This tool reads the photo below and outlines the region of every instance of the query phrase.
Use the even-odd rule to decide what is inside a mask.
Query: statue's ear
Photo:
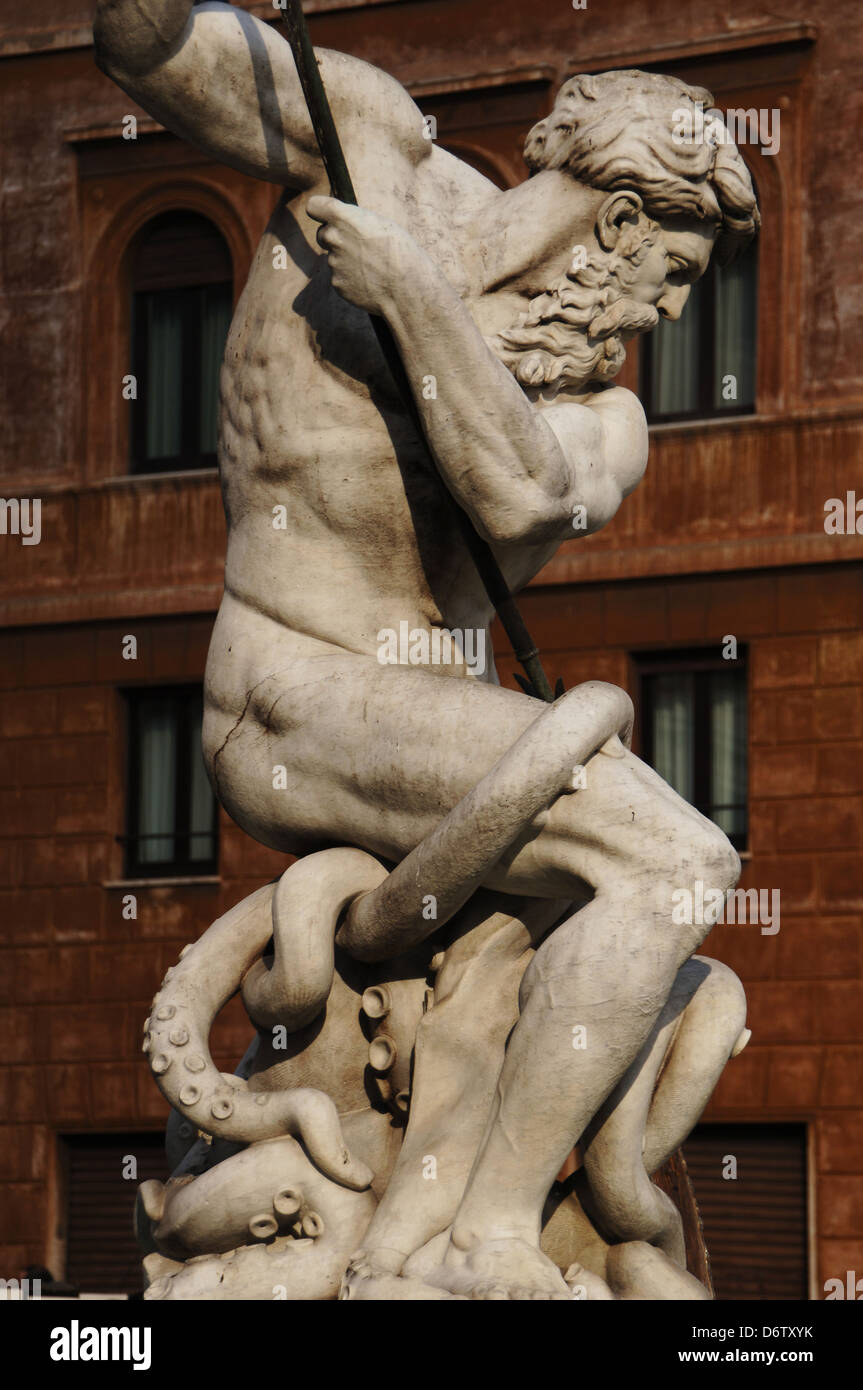
[[[604,249],[611,250],[615,247],[624,223],[634,221],[642,211],[643,203],[641,198],[634,190],[619,190],[609,195],[601,206],[597,215],[597,236]]]

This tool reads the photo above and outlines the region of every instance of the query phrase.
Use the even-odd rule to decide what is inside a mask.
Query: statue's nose
[[[667,290],[657,303],[657,309],[664,318],[671,320],[679,319],[690,292],[690,286],[686,285]]]

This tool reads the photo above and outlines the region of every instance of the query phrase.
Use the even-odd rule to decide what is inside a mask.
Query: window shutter
[[[808,1299],[807,1267],[807,1196],[806,1125],[706,1124],[697,1127],[683,1148],[704,1231],[717,1300],[804,1300]],[[736,1160],[737,1178],[722,1177],[731,1156]]]
[[[134,1202],[139,1184],[150,1177],[165,1181],[169,1175],[162,1132],[69,1136],[65,1140],[67,1163],[67,1245],[66,1280],[85,1293],[138,1293],[142,1288],[142,1252],[137,1244],[133,1227]],[[137,1178],[123,1178],[124,1160],[129,1154],[137,1159]]]

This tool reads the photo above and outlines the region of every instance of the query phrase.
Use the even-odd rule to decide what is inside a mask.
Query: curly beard
[[[647,332],[657,325],[659,314],[655,308],[627,296],[638,277],[640,266],[659,236],[659,225],[650,221],[647,231],[631,228],[623,232],[613,254],[594,253],[580,269],[573,270],[547,292],[534,299],[518,324],[487,340],[493,351],[524,387],[573,385],[581,388],[591,381],[606,381],[616,376],[625,362],[625,342],[637,333]]]

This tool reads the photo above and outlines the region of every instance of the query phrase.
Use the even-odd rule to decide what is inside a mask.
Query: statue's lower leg
[[[486,1128],[507,1037],[518,1016],[518,990],[534,944],[552,927],[567,905],[554,901],[509,899],[480,892],[453,924],[458,937],[440,959],[434,983],[434,1006],[423,1016],[417,1028],[409,1125],[391,1178],[345,1281],[345,1297],[393,1297],[388,1276],[399,1273],[410,1256],[451,1225]]]
[[[539,1252],[540,1222],[545,1198],[564,1159],[648,1039],[672,989],[678,972],[698,941],[692,930],[674,932],[671,925],[671,883],[660,886],[637,875],[629,883],[618,873],[613,909],[602,893],[543,944],[524,977],[522,1015],[509,1043],[488,1134],[454,1224],[451,1243],[440,1279],[454,1291],[492,1297],[499,1286],[515,1297],[564,1295],[561,1276]],[[673,1245],[674,1220],[660,1194],[654,1214],[653,1238],[663,1226],[661,1205]],[[724,871],[733,882],[736,866],[730,853],[723,864],[719,855],[710,882]]]

